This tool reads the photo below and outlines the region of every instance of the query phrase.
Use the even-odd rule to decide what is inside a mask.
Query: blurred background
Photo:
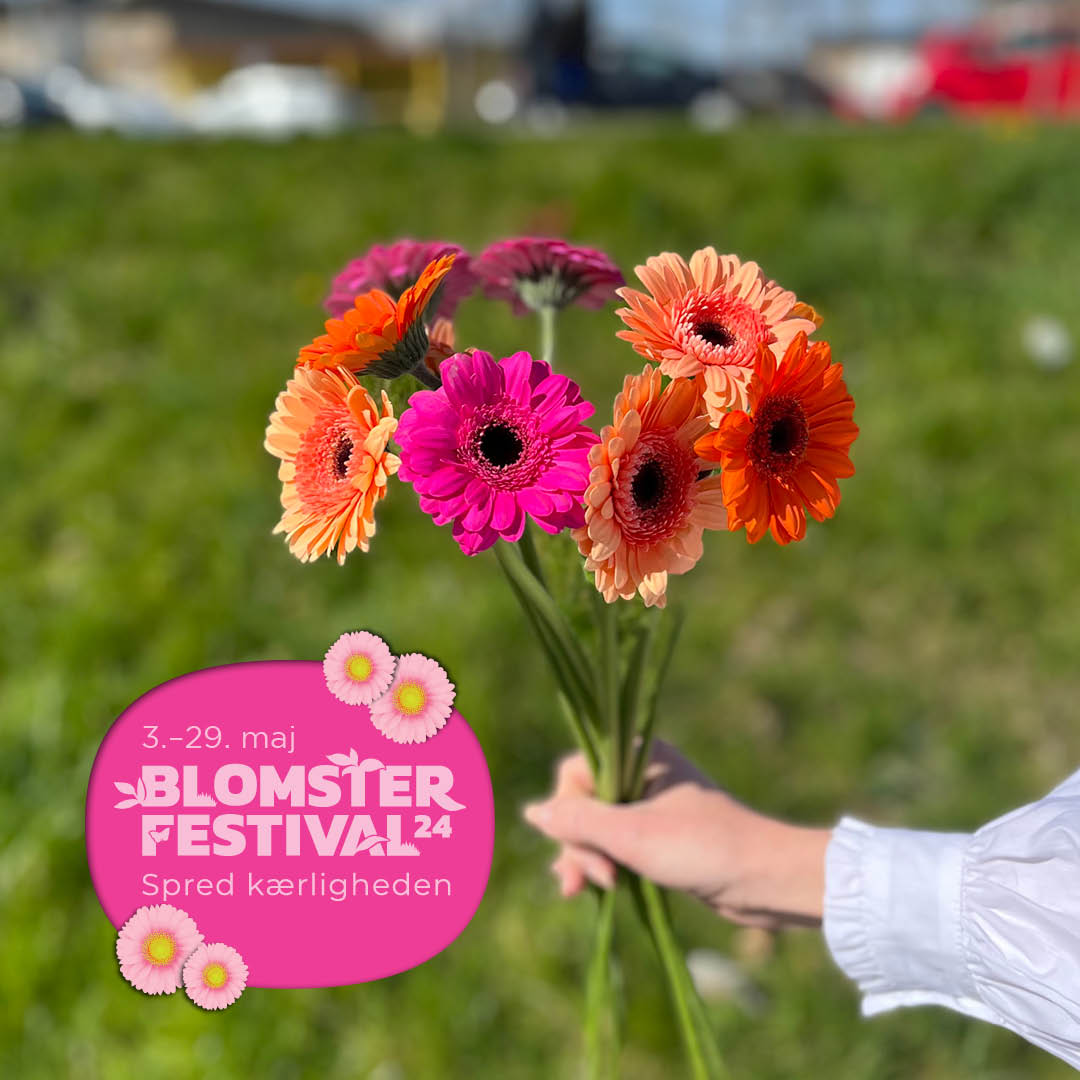
[[[985,3],[978,0],[822,0],[794,5],[777,0],[669,0],[200,0],[0,0],[0,126],[59,123],[86,130],[146,136],[182,133],[276,137],[391,125],[422,135],[481,123],[552,135],[574,122],[631,113],[682,112],[697,130],[720,131],[762,114],[807,119],[829,114],[858,119],[901,121],[931,113],[978,115],[996,112],[1065,118],[1080,115],[1080,7],[1075,3]]]
[[[401,486],[383,506],[371,555],[302,567],[270,532],[279,515],[276,464],[261,448],[265,422],[299,347],[319,331],[328,281],[350,256],[401,235],[461,242],[474,251],[508,233],[558,233],[608,250],[627,274],[650,253],[712,245],[749,257],[819,310],[857,402],[856,468],[836,518],[788,549],[715,535],[700,566],[671,590],[690,615],[663,706],[662,730],[744,801],[791,820],[827,824],[846,811],[880,823],[964,831],[1039,795],[1079,765],[1080,533],[1077,337],[1080,333],[1080,16],[1076,5],[913,0],[490,2],[154,2],[58,4],[6,1],[0,11],[0,664],[0,1076],[19,1078],[571,1078],[579,1075],[581,998],[591,901],[559,904],[546,869],[551,850],[519,822],[520,803],[544,790],[567,737],[551,706],[551,683],[491,558],[465,559]],[[158,683],[200,667],[258,658],[319,658],[340,632],[364,625],[445,662],[490,759],[499,823],[490,890],[460,941],[421,968],[373,985],[323,990],[252,990],[221,1016],[132,992],[116,971],[113,934],[90,887],[83,846],[84,788],[97,745],[123,707]],[[865,1020],[817,934],[734,930],[680,899],[676,918],[736,1077],[1063,1079],[1071,1070],[1010,1034],[929,1008]],[[625,1078],[678,1077],[683,1062],[658,969],[628,924]],[[579,377],[602,421],[623,375],[637,364],[611,312],[568,311],[560,323],[559,367]],[[458,341],[505,353],[535,344],[536,326],[476,297],[457,316]]]

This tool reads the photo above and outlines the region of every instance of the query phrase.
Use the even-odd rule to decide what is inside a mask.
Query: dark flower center
[[[796,471],[804,459],[809,442],[809,425],[801,402],[793,396],[766,397],[758,404],[754,421],[754,429],[747,446],[748,455],[758,470],[776,479],[787,479]]]
[[[702,322],[695,326],[694,333],[703,340],[712,345],[725,348],[735,344],[735,336],[723,325],[716,322]]]
[[[515,464],[521,456],[523,449],[523,442],[515,430],[505,423],[493,423],[483,430],[478,441],[478,450],[488,463],[497,468],[503,468]]]
[[[334,472],[338,479],[344,479],[347,473],[349,463],[353,449],[353,441],[346,435],[341,435],[333,453],[333,464]]]
[[[641,509],[647,509],[655,505],[662,497],[665,491],[666,482],[662,464],[654,458],[643,463],[636,472],[631,482],[631,492],[634,503]]]
[[[625,456],[613,485],[614,515],[623,539],[634,545],[649,546],[669,540],[686,526],[694,506],[694,492],[699,466],[691,444],[679,439],[673,427],[643,431],[636,444]]]
[[[805,437],[805,421],[800,422],[800,418],[792,415],[781,417],[774,422],[768,432],[769,449],[772,453],[784,455],[792,453]]]

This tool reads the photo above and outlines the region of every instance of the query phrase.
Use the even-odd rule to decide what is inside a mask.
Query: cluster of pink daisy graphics
[[[207,1009],[224,1009],[238,998],[246,986],[248,970],[241,956],[235,949],[221,943],[206,944],[194,921],[187,913],[168,904],[139,907],[118,933],[116,951],[123,977],[137,989],[152,995],[173,993],[182,983],[188,996],[195,1004]]]
[[[323,662],[325,681],[331,693],[346,704],[370,706],[370,719],[377,730],[392,741],[403,744],[421,743],[437,733],[446,723],[453,709],[455,690],[444,669],[434,660],[418,653],[405,654],[395,658],[385,641],[370,632],[360,631],[343,634],[328,650]]]

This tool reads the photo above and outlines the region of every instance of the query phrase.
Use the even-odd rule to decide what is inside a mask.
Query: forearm
[[[831,833],[829,829],[803,827],[760,816],[742,838],[744,846],[739,862],[745,869],[740,879],[720,906],[721,913],[742,923],[777,928],[793,926],[821,926],[825,888],[825,856]]]

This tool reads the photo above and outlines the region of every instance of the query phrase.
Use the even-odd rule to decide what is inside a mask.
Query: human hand
[[[824,891],[824,855],[831,830],[796,826],[757,813],[726,794],[671,746],[656,740],[646,772],[646,787],[641,801],[615,805],[597,799],[589,766],[580,753],[567,757],[558,766],[554,793],[546,800],[525,807],[524,818],[561,845],[552,867],[567,898],[581,891],[587,880],[604,888],[614,887],[616,862],[669,888],[685,891],[705,902],[718,914],[738,924],[771,928],[821,925]]]

